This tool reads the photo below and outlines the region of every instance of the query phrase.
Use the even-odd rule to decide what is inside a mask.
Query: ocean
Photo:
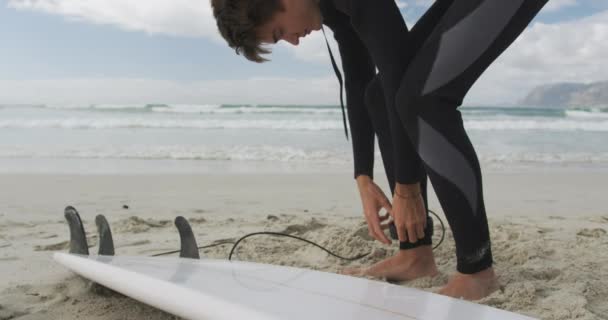
[[[306,170],[352,170],[352,155],[350,142],[344,136],[340,107],[334,106],[202,105],[150,105],[78,105],[0,106],[0,171],[4,173],[181,173],[225,171],[243,173],[256,171],[287,172]],[[484,168],[540,167],[608,167],[608,109],[596,108],[563,109],[549,108],[464,106],[460,108],[468,132]],[[376,150],[377,164],[376,169],[381,170],[380,154]]]

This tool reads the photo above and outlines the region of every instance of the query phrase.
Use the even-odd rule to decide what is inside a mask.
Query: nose
[[[299,44],[299,36],[297,34],[293,34],[290,36],[285,38],[284,40],[295,46],[298,46]]]

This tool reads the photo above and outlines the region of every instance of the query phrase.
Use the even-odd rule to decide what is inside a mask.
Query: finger
[[[407,229],[408,237],[409,242],[414,243],[415,243],[418,241],[417,236],[417,228],[415,224],[411,224],[413,225],[408,225]]]
[[[388,213],[392,213],[392,206],[389,200],[384,197],[384,199],[381,198],[380,201],[380,203],[382,206],[387,212]]]
[[[372,192],[377,198],[382,206],[387,212],[391,212],[392,210],[392,206],[389,200],[379,187],[372,185],[370,187]]]
[[[396,229],[399,241],[402,242],[406,242],[407,240],[407,230],[404,226],[395,224]]]
[[[370,226],[369,220],[367,223],[368,233],[368,235],[372,238],[374,238],[374,235]]]
[[[370,215],[366,215],[366,219],[367,223],[368,231],[369,236],[376,240],[380,241],[378,238],[374,229],[374,225],[379,223],[377,221],[376,223],[374,217]]]
[[[376,239],[381,242],[386,244],[390,244],[391,242],[386,236],[382,230],[379,223],[372,225],[372,228],[376,236]]]
[[[423,224],[419,224],[416,229],[417,229],[417,238],[419,239],[423,239],[425,235],[424,228]]]
[[[392,243],[390,239],[388,238],[379,225],[377,231],[377,233],[379,237],[379,241],[386,244],[390,244]]]

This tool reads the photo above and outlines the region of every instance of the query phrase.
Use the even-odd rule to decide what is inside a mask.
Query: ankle
[[[466,277],[477,278],[491,279],[496,278],[496,275],[493,268],[489,267],[485,269],[475,273],[470,274],[466,274],[458,272],[461,275]]]
[[[405,258],[412,259],[434,259],[432,248],[430,245],[426,245],[414,248],[405,250],[399,250],[397,253],[398,256],[401,256]]]

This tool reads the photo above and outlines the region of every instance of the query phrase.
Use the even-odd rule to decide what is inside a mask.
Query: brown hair
[[[222,36],[228,43],[231,48],[234,48],[237,54],[242,54],[249,60],[260,63],[260,62],[269,61],[260,55],[271,53],[270,49],[263,47],[257,33],[257,29],[267,23],[278,11],[282,11],[283,8],[280,0],[211,0],[211,4],[218,28]]]

